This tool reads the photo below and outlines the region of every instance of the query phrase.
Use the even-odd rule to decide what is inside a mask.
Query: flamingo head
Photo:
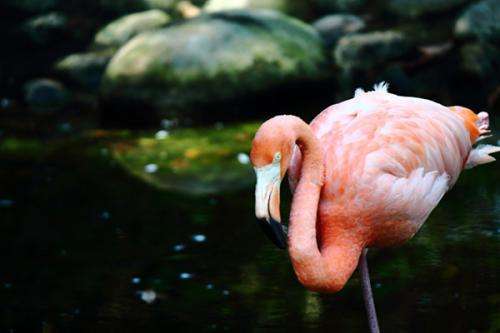
[[[490,136],[489,121],[489,117],[487,112],[481,112],[477,114],[473,111],[467,108],[459,106],[453,106],[448,108],[452,111],[458,115],[463,121],[465,125],[469,132],[472,143],[474,143],[482,139]]]
[[[277,117],[269,120],[262,125],[258,131],[253,141],[250,156],[256,174],[257,180],[255,194],[255,213],[264,231],[274,244],[280,248],[285,249],[287,245],[286,227],[281,223],[280,212],[280,184],[287,171],[291,158],[294,139],[290,130],[285,128],[283,120],[278,121]]]

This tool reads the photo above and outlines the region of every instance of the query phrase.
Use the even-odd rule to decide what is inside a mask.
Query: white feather
[[[379,83],[374,85],[373,87],[374,91],[379,92],[383,92],[387,93],[388,92],[389,84],[387,82],[383,81]]]
[[[354,97],[357,97],[365,93],[364,89],[361,88],[357,88],[355,91]]]
[[[495,158],[489,155],[493,153],[500,152],[500,147],[491,145],[479,145],[471,151],[467,160],[465,167],[467,169],[473,168],[475,166],[488,163],[495,161]]]

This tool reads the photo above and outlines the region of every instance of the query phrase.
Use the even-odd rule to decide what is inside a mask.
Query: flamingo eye
[[[273,162],[279,162],[281,159],[281,154],[282,153],[279,152],[275,153],[274,157]]]

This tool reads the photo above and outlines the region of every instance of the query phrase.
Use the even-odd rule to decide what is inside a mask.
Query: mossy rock
[[[461,38],[475,38],[484,41],[498,43],[500,42],[500,1],[496,0],[484,0],[470,6],[458,19],[455,26],[455,34]]]
[[[158,139],[151,135],[112,144],[111,149],[113,158],[130,173],[158,188],[192,194],[207,194],[225,191],[235,190],[250,186],[255,182],[252,168],[246,156],[250,149],[252,139],[258,127],[258,123],[246,123],[225,127],[175,130],[163,139]]]
[[[328,15],[319,19],[313,23],[313,27],[318,31],[322,38],[327,48],[331,47],[344,35],[361,31],[365,27],[365,23],[362,18],[355,15],[347,14],[331,14],[333,15]]]
[[[65,57],[57,62],[54,67],[57,72],[61,74],[67,79],[85,90],[94,92],[98,91],[102,77],[107,65],[114,54],[115,50],[111,48],[98,51],[72,54]]]
[[[169,15],[160,10],[148,10],[150,11],[141,12],[127,15],[113,21],[101,29],[96,35],[94,39],[94,43],[96,47],[103,48],[119,47],[121,46],[140,33],[158,29],[166,25],[170,20]]]
[[[196,18],[158,31],[140,34],[120,49],[110,62],[105,73],[102,88],[102,96],[111,103],[117,103],[131,99],[135,102],[143,103],[161,112],[192,109],[203,104],[217,102],[268,90],[286,83],[318,80],[326,75],[324,68],[326,61],[321,40],[317,32],[309,26],[297,20],[274,11],[257,10],[255,11],[231,11],[202,15]]]
[[[68,28],[68,18],[64,14],[57,12],[46,13],[29,19],[23,23],[21,28],[25,35],[34,43],[40,45],[47,43],[59,41],[65,34],[65,32]]]
[[[412,46],[409,40],[401,33],[397,31],[376,31],[374,32],[353,34],[342,37],[338,42],[334,52],[335,63],[340,67],[347,70],[368,70],[380,65],[386,64],[405,55],[411,50]]]

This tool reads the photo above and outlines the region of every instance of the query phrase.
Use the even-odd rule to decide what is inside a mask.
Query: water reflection
[[[94,144],[75,149],[71,146],[42,160],[5,156],[0,173],[2,184],[0,206],[2,217],[0,245],[5,260],[0,270],[1,317],[2,330],[11,329],[36,331],[48,326],[53,331],[88,332],[119,332],[185,330],[218,331],[257,331],[366,332],[366,324],[358,277],[354,276],[343,291],[335,295],[322,295],[305,291],[295,278],[286,253],[275,249],[260,232],[253,218],[252,188],[206,196],[177,195],[154,188],[131,176],[111,160],[104,147]],[[382,328],[386,332],[439,332],[500,331],[500,291],[498,284],[500,261],[500,176],[498,165],[493,164],[466,171],[456,186],[445,198],[415,239],[401,248],[371,251],[370,256],[375,294]]]

